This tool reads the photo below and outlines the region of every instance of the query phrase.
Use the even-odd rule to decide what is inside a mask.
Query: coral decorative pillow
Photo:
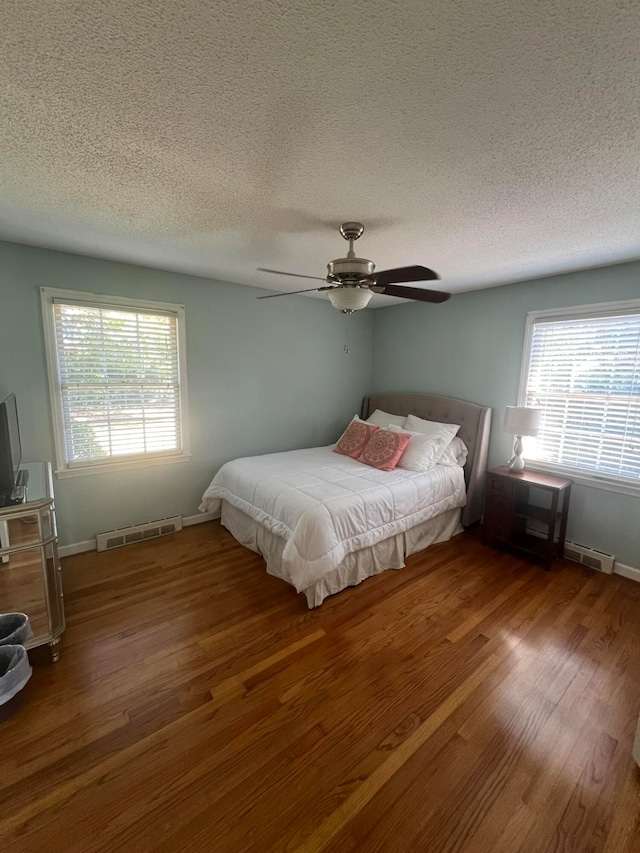
[[[365,423],[359,420],[353,420],[344,432],[333,451],[340,454],[349,456],[357,460],[373,433],[379,430],[377,426]]]
[[[359,458],[361,462],[384,471],[390,471],[394,470],[403,454],[411,436],[409,434],[382,429],[377,429],[370,437]]]

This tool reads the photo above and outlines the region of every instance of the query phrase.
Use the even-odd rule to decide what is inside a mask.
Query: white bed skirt
[[[355,586],[367,578],[389,569],[399,569],[405,566],[405,558],[436,543],[446,541],[463,530],[461,522],[462,508],[453,508],[415,527],[372,546],[347,555],[342,564],[304,591],[309,608],[317,607],[328,597],[350,586]],[[285,540],[269,531],[244,513],[222,500],[221,522],[240,544],[261,555],[265,560],[268,573],[284,580],[281,566]]]

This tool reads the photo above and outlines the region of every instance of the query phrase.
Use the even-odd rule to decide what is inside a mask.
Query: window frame
[[[527,313],[517,401],[517,406],[525,406],[527,397],[527,382],[529,373],[534,324],[544,322],[552,322],[556,320],[572,320],[640,314],[640,298],[613,302],[595,303],[551,309],[536,310]],[[525,446],[526,467],[531,470],[561,475],[571,478],[575,483],[603,490],[640,497],[640,484],[624,477],[608,474],[602,474],[584,469],[556,463],[527,458]]]
[[[74,477],[185,462],[191,459],[189,437],[185,315],[184,305],[82,291],[41,287],[44,339],[56,461],[55,473],[58,478]],[[180,410],[181,448],[175,451],[137,454],[120,459],[108,456],[104,461],[70,462],[67,457],[67,449],[65,423],[63,412],[54,308],[55,300],[62,300],[79,305],[90,303],[98,307],[170,314],[176,317],[177,362]]]

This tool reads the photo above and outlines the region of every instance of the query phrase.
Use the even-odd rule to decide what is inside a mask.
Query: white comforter
[[[449,509],[464,506],[466,498],[463,470],[459,467],[437,466],[425,474],[397,468],[394,472],[384,472],[333,452],[329,446],[238,459],[223,465],[204,494],[200,510],[209,512],[219,510],[221,499],[241,510],[270,531],[286,540],[283,556],[284,577],[301,593],[339,565],[347,554],[373,545],[423,522]]]

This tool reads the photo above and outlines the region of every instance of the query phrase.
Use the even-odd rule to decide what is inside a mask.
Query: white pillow
[[[445,447],[445,439],[440,436],[431,436],[416,432],[412,432],[391,423],[387,429],[394,432],[409,433],[411,437],[397,465],[398,468],[422,472],[432,470]]]
[[[413,432],[418,432],[427,435],[434,435],[447,439],[447,446],[455,436],[460,428],[459,425],[434,422],[419,418],[413,415],[409,415],[404,422],[404,428]]]
[[[405,416],[401,416],[390,414],[378,409],[376,409],[366,420],[367,423],[373,424],[385,429],[389,427],[389,425],[396,425],[402,427],[405,422]]]
[[[468,448],[459,437],[455,437],[451,442],[444,450],[438,461],[439,465],[464,467],[468,456]]]
[[[415,432],[444,439],[435,460],[437,464],[441,455],[456,435],[460,427],[459,425],[434,422],[422,419],[414,415],[409,415],[406,420],[404,426],[405,431]]]

